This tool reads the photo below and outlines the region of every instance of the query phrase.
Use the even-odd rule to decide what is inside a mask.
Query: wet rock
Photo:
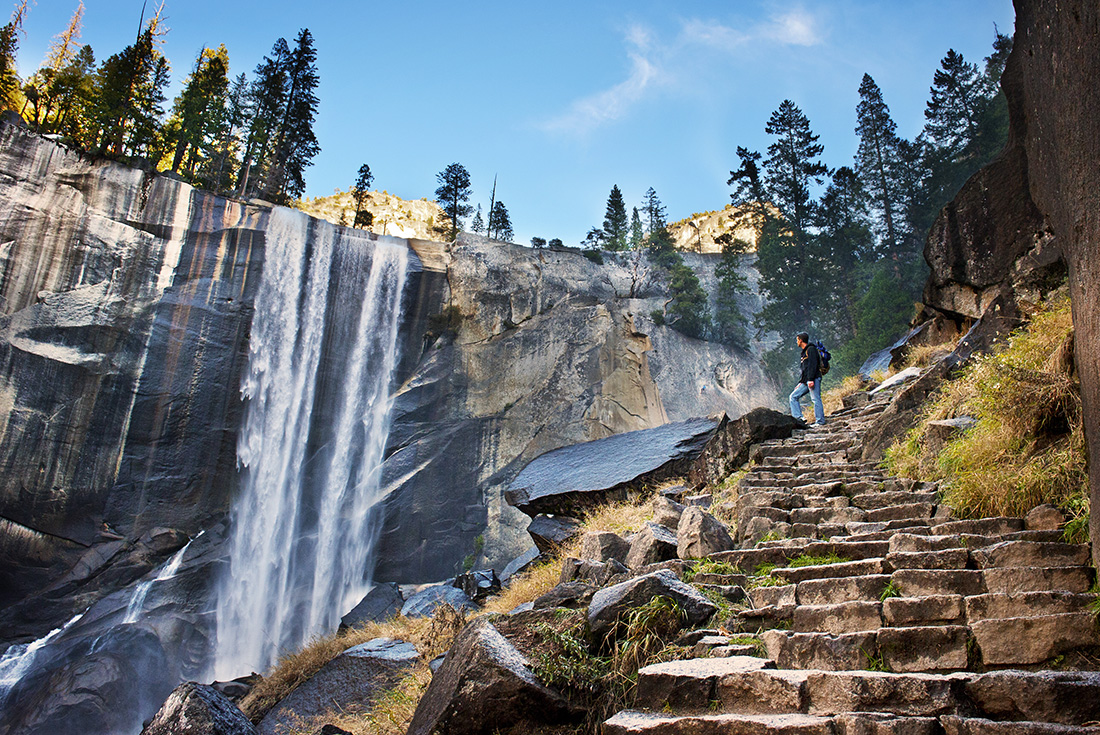
[[[188,681],[174,689],[164,704],[145,728],[141,731],[142,735],[254,735],[258,732],[246,715],[222,694],[212,687]]]
[[[718,608],[698,591],[681,581],[671,571],[662,570],[648,574],[599,590],[593,597],[588,609],[588,621],[594,637],[601,639],[607,636],[629,610],[647,603],[657,596],[669,597],[684,609],[684,625],[695,625],[706,621]]]
[[[258,726],[259,735],[274,735],[288,729],[297,722],[308,721],[334,709],[345,710],[352,704],[367,706],[376,696],[390,687],[420,657],[416,649],[411,643],[389,638],[378,638],[348,649],[327,663],[311,677],[298,685],[263,717]]]
[[[541,683],[532,671],[530,662],[485,618],[478,618],[461,632],[419,703],[409,728],[408,735],[431,735],[436,732],[463,733],[473,735],[487,734],[527,723],[534,725],[555,724],[577,719],[583,713],[572,707],[562,695]]]
[[[395,583],[378,583],[368,592],[358,604],[341,619],[340,625],[341,629],[353,628],[369,622],[380,622],[388,619],[398,614],[401,610],[404,602],[398,587]]]
[[[569,515],[606,501],[625,497],[625,487],[638,480],[674,474],[697,456],[714,434],[718,422],[704,418],[666,424],[655,428],[614,435],[606,438],[562,448],[542,455],[527,465],[510,485],[505,495],[508,502],[528,515],[548,513]]]
[[[713,553],[733,549],[735,544],[725,525],[715,517],[696,506],[690,506],[683,512],[677,530],[677,556],[682,559],[694,559],[706,557]]]
[[[532,519],[527,529],[528,533],[541,553],[550,554],[554,553],[576,536],[579,531],[580,523],[576,519],[564,516],[555,516],[540,514]]]
[[[477,605],[463,591],[448,584],[438,584],[426,588],[410,596],[401,608],[401,615],[408,617],[430,617],[438,606],[446,604],[460,611],[473,611],[478,609]]]

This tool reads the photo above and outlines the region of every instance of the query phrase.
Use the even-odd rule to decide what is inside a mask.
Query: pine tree
[[[810,223],[813,213],[813,205],[810,188],[814,184],[821,184],[828,168],[818,159],[825,147],[818,143],[818,136],[811,132],[808,119],[792,101],[786,99],[771,116],[765,128],[765,132],[778,138],[768,148],[768,158],[764,161],[765,180],[772,202],[783,215],[788,225],[799,233],[804,232]]]
[[[367,194],[374,179],[368,164],[364,163],[359,169],[356,181],[352,189],[352,197],[355,204],[355,213],[352,227],[359,228],[369,228],[373,223],[373,214],[364,207]]]
[[[489,238],[509,242],[514,238],[512,226],[507,208],[501,200],[497,200],[494,205],[489,217],[488,228]]]
[[[16,109],[18,105],[18,95],[20,84],[17,68],[18,36],[23,32],[22,26],[27,10],[27,0],[22,0],[17,5],[8,23],[0,28],[0,111],[10,109]]]
[[[949,158],[956,159],[962,155],[976,135],[979,115],[982,81],[976,65],[966,62],[962,55],[951,49],[941,61],[941,68],[935,72],[925,113],[926,122],[925,131],[931,143],[949,152]]]
[[[60,108],[62,96],[69,81],[64,74],[78,55],[77,42],[79,38],[84,7],[82,0],[71,18],[66,30],[56,36],[51,43],[46,59],[28,82],[24,94],[32,105],[32,116],[31,121],[38,132],[54,133],[59,128],[61,113]]]
[[[164,91],[169,81],[169,68],[167,60],[157,49],[159,36],[165,33],[158,13],[149,21],[134,43],[106,60],[99,69],[95,100],[95,118],[98,131],[98,150],[114,155],[139,155],[159,159],[160,135],[161,131],[160,120],[163,115]]]
[[[470,177],[466,169],[458,163],[452,163],[436,176],[440,185],[435,192],[436,197],[450,221],[450,227],[442,232],[449,232],[449,239],[453,241],[462,227],[464,218],[470,214],[472,207],[467,203],[471,193],[471,186]],[[489,236],[492,236],[492,219],[490,215]]]
[[[865,284],[862,280],[863,264],[872,262],[875,257],[875,244],[867,216],[867,197],[855,172],[847,167],[841,167],[834,172],[832,179],[820,201],[816,223],[815,246],[820,255],[820,279],[831,285],[821,293],[822,305],[817,318],[817,325],[825,338],[834,343],[847,343],[854,335],[855,326],[853,313],[855,301]]]
[[[257,65],[254,78],[249,88],[247,103],[248,132],[240,169],[237,178],[237,188],[240,196],[245,197],[259,192],[261,183],[265,179],[271,149],[286,102],[289,84],[287,70],[290,52],[285,39],[279,37],[273,46],[272,52]]]
[[[738,303],[738,297],[749,292],[748,282],[740,271],[741,257],[749,249],[749,244],[743,241],[733,239],[728,232],[718,237],[722,244],[722,254],[721,259],[715,269],[715,275],[718,280],[712,337],[717,341],[744,349],[749,347],[748,322]]]
[[[310,30],[302,29],[296,38],[294,48],[288,57],[286,66],[287,88],[286,103],[273,150],[273,159],[265,186],[265,198],[280,203],[301,198],[305,190],[304,171],[321,150],[313,129],[319,100],[316,94],[319,78],[316,64],[317,56]]]
[[[478,203],[476,210],[471,226],[471,230],[476,233],[482,234],[486,231],[484,219],[482,215],[481,205]]]
[[[620,189],[614,184],[607,201],[606,210],[602,228],[606,239],[606,249],[614,251],[625,250],[627,246],[628,226],[624,201]]]
[[[229,89],[228,68],[228,52],[223,44],[216,50],[204,48],[197,58],[191,75],[186,79],[184,88],[175,101],[167,126],[168,138],[174,149],[169,170],[175,173],[182,171],[195,183],[197,167],[210,158],[220,130],[224,123],[226,103]]]
[[[637,207],[633,207],[632,212],[630,225],[629,246],[631,250],[635,250],[640,249],[644,241],[644,235],[639,212]]]
[[[651,237],[657,233],[665,226],[666,222],[665,208],[658,197],[654,189],[650,187],[645,194],[642,203],[643,222],[647,234]]]
[[[539,237],[531,237],[531,246],[535,249],[542,249],[547,246],[547,242],[545,238]]]
[[[905,238],[901,229],[905,222],[903,203],[906,198],[902,190],[903,182],[900,169],[902,165],[896,126],[882,97],[881,91],[870,75],[864,74],[859,90],[860,100],[858,105],[856,133],[860,140],[856,160],[856,171],[863,189],[870,198],[881,244],[880,252],[895,259],[901,257],[901,246]]]

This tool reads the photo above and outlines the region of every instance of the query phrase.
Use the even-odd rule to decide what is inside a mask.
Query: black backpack
[[[830,366],[831,355],[824,345],[822,341],[818,340],[815,345],[819,354],[819,371],[822,376],[829,372]]]

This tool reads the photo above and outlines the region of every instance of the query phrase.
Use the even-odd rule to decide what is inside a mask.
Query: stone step
[[[804,566],[777,568],[771,572],[771,576],[784,582],[797,584],[809,580],[819,580],[852,577],[861,577],[869,575],[882,575],[886,573],[883,558],[872,558],[863,560]]]
[[[825,524],[842,525],[852,522],[862,522],[868,513],[858,508],[846,507],[837,508],[819,507],[817,508],[798,508],[790,511],[790,523],[795,524],[810,524],[814,525]]]
[[[789,560],[794,558],[801,554],[805,544],[788,547],[768,547],[732,550],[710,554],[707,558],[714,561],[727,563],[747,574],[752,574],[760,565],[769,564],[779,566],[787,564]]]
[[[809,556],[825,556],[831,554],[841,557],[858,560],[885,556],[889,549],[889,541],[852,541],[832,539],[833,540],[814,542],[805,546],[803,553]]]
[[[817,605],[856,601],[880,601],[883,593],[891,579],[891,574],[872,575],[823,579],[811,579],[798,583],[796,587],[796,600],[799,605]]]
[[[853,496],[850,502],[855,506],[868,510],[875,510],[892,505],[899,505],[913,503],[938,503],[937,493],[931,492],[897,491],[883,491],[879,492],[871,492]]]
[[[979,595],[991,590],[986,589],[982,571],[976,570],[942,569],[899,569],[890,574],[890,581],[903,597],[922,597],[934,595],[946,595],[959,594],[965,596]]]
[[[979,718],[973,718],[958,716],[945,716],[939,720],[945,735],[1100,735],[1100,726],[1068,725],[1029,721],[1016,721],[1000,722]]]
[[[625,710],[616,714],[601,725],[601,735],[836,735],[833,718],[799,714],[771,715],[746,715],[726,713],[677,716],[670,714]]]
[[[775,662],[780,669],[817,669],[831,671],[868,669],[877,657],[876,631],[872,631],[834,635],[826,633],[805,633],[773,629],[765,631],[760,635],[767,649],[768,658]]]
[[[965,598],[961,595],[933,595],[921,597],[890,597],[883,600],[882,617],[887,627],[902,627],[957,624],[967,622],[965,600],[974,598]]]
[[[792,617],[792,632],[819,632],[836,635],[877,630],[882,627],[882,604],[878,602],[861,601],[822,605],[800,605],[795,608]]]
[[[1074,566],[1072,567],[1001,567],[989,568],[982,571],[987,592],[1008,594],[1017,593],[1051,591],[1062,591],[1074,593],[1083,593],[1089,590],[1093,583],[1095,570],[1088,566]]]
[[[1070,567],[1087,565],[1090,558],[1090,549],[1088,544],[1075,544],[1028,541],[1005,541],[973,551],[973,558],[979,568],[985,569],[997,567]]]
[[[748,591],[748,598],[753,607],[788,606],[796,606],[796,594],[797,584],[756,587]]]
[[[669,707],[679,709],[705,709],[715,697],[715,686],[719,679],[765,669],[775,669],[775,664],[768,659],[745,656],[734,656],[721,658],[701,658],[680,660],[658,663],[643,667],[638,672],[636,695],[636,704],[640,707],[658,709]]]
[[[880,629],[877,634],[878,653],[885,667],[894,672],[946,672],[964,670],[968,667],[969,659],[968,641],[971,633],[965,625],[936,625],[931,626],[889,627]]]
[[[1095,595],[1055,591],[1007,593],[986,594],[966,597],[964,601],[966,619],[971,623],[983,620],[1086,612],[1091,604],[1097,599]]]
[[[852,535],[859,535],[875,533],[903,531],[910,532],[909,529],[931,527],[931,521],[927,519],[899,519],[891,521],[862,522],[846,524],[846,531]]]
[[[1024,530],[1024,522],[1022,518],[1002,517],[960,520],[950,521],[934,525],[932,530],[938,535],[963,534],[984,535],[1000,535]]]
[[[981,655],[982,663],[988,666],[1012,666],[1041,664],[1057,656],[1073,650],[1100,647],[1100,638],[1097,634],[1095,616],[1088,611],[1070,613],[972,621],[970,627]]]
[[[964,548],[948,548],[937,551],[893,552],[887,554],[885,558],[886,562],[893,570],[908,569],[966,569],[970,561],[970,552]]]
[[[934,503],[915,503],[892,505],[869,511],[865,511],[864,519],[852,519],[855,520],[864,520],[868,522],[893,521],[905,519],[930,519],[935,515],[937,507]]]

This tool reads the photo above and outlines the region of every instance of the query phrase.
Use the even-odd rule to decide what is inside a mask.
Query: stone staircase
[[[1100,639],[1092,610],[1094,574],[1087,545],[1066,544],[1060,530],[1030,528],[1023,518],[956,519],[939,503],[936,485],[886,476],[878,465],[860,460],[862,432],[889,401],[888,394],[834,413],[827,425],[799,432],[792,438],[763,444],[754,452],[752,469],[739,482],[737,549],[709,556],[737,568],[738,574],[697,575],[696,582],[744,589],[743,603],[718,630],[698,632],[689,639],[698,658],[656,664],[640,670],[635,709],[619,712],[603,724],[603,735],[815,734],[842,735],[972,735],[1100,733]]]

